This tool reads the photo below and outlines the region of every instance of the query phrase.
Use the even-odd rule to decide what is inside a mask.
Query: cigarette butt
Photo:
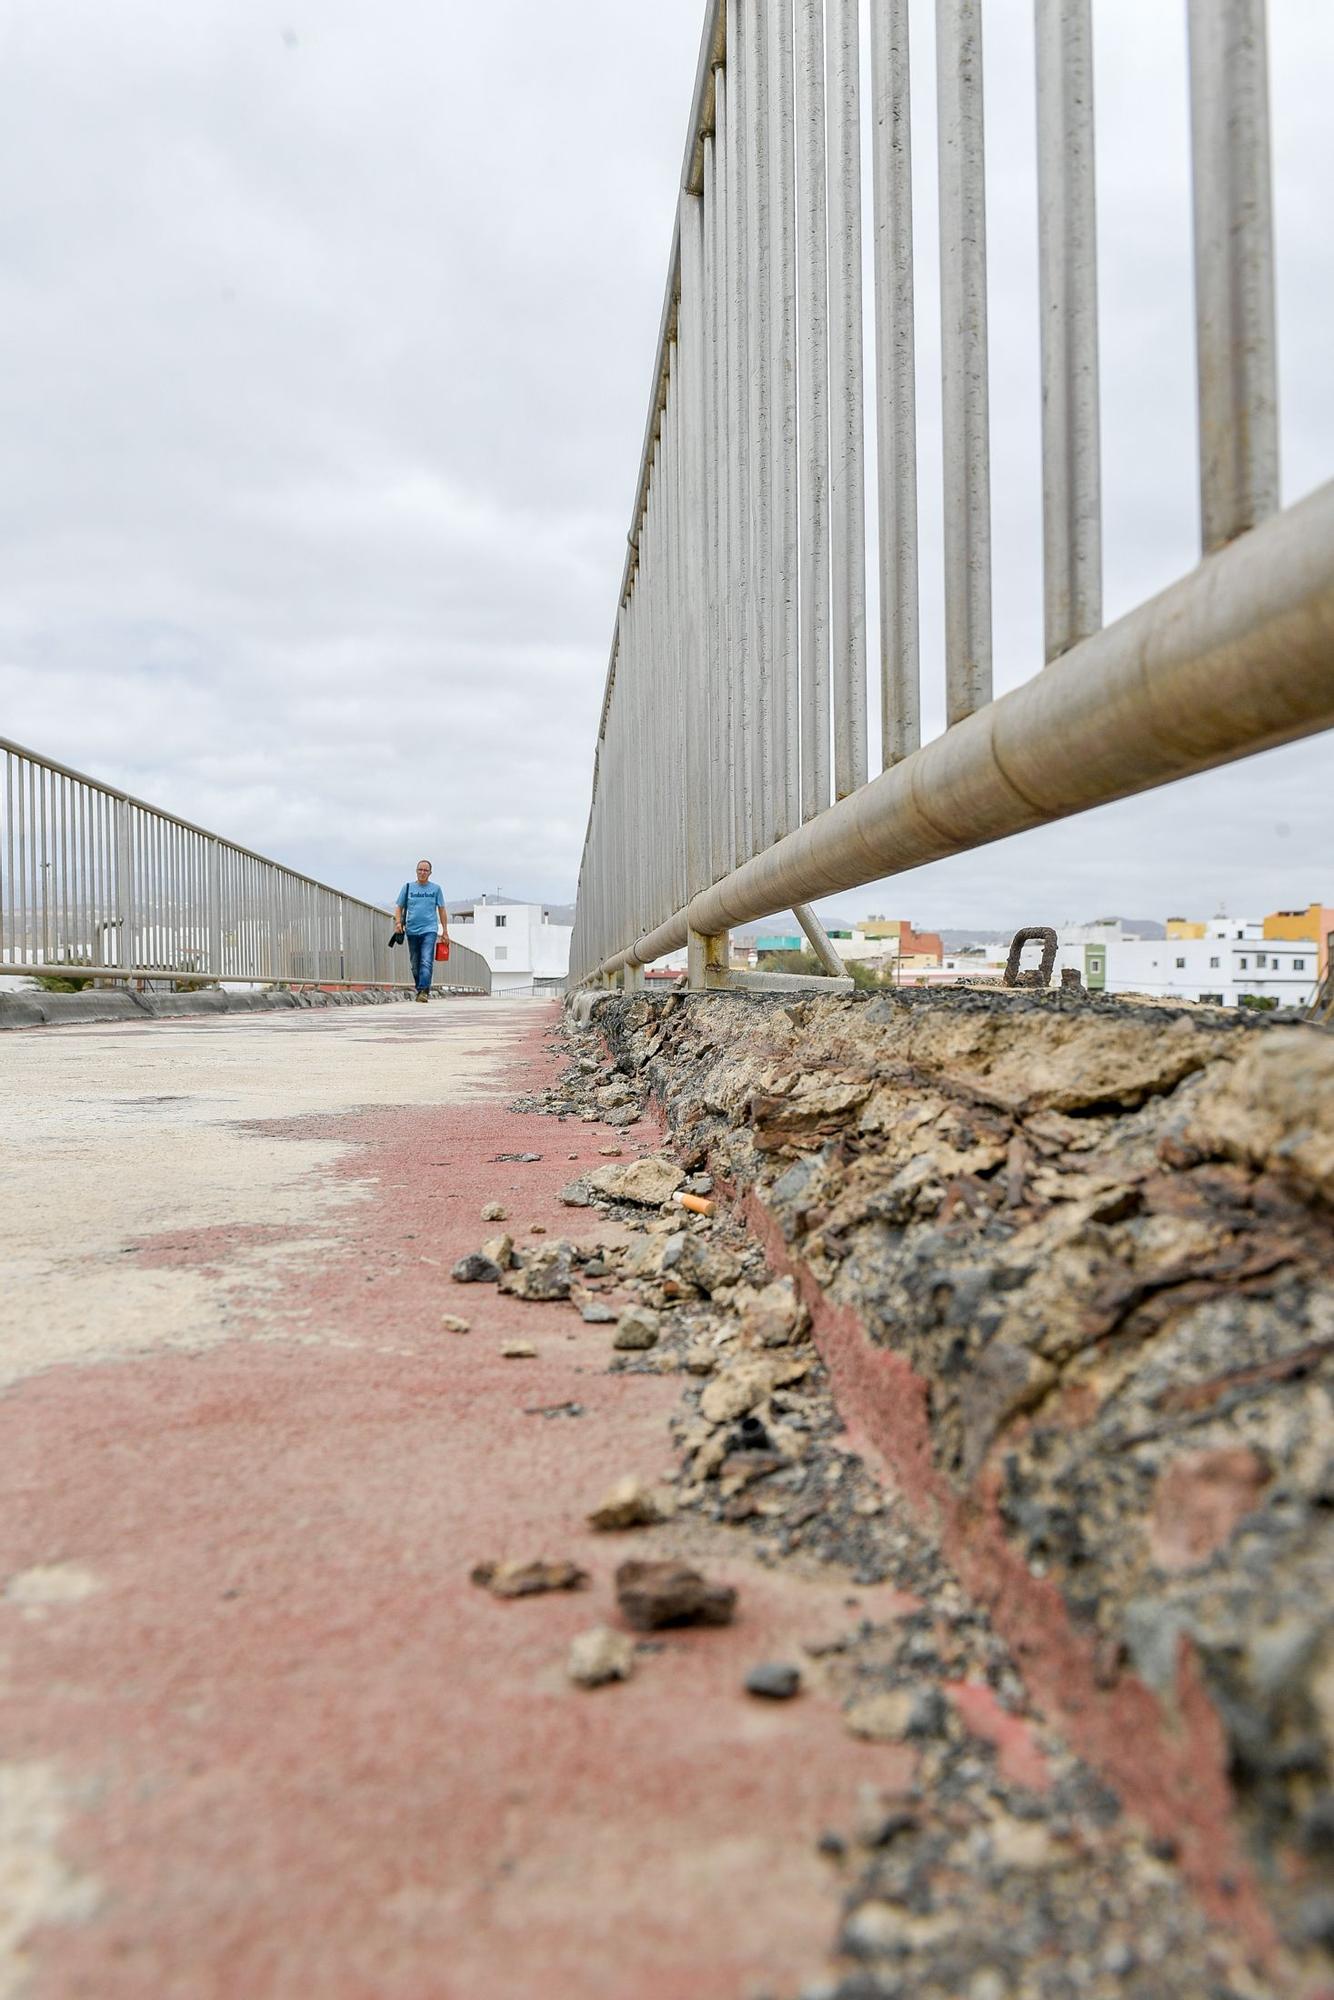
[[[716,1205],[711,1199],[684,1193],[677,1193],[674,1198],[679,1205],[691,1212],[707,1217],[712,1216]]]

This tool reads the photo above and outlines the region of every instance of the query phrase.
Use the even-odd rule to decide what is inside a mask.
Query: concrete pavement
[[[337,2000],[716,2000],[797,1989],[823,1963],[838,1901],[813,1842],[894,1748],[853,1743],[816,1696],[775,1710],[740,1693],[746,1667],[846,1624],[846,1583],[762,1570],[696,1524],[690,1553],[741,1589],[742,1617],[728,1630],[666,1634],[629,1685],[583,1694],[562,1673],[570,1636],[612,1614],[610,1575],[626,1541],[588,1533],[583,1513],[615,1476],[665,1472],[675,1379],[607,1373],[608,1336],[565,1306],[522,1303],[447,1282],[451,1261],[490,1232],[480,1208],[502,1200],[519,1241],[532,1223],[589,1241],[615,1226],[560,1207],[556,1192],[609,1138],[605,1128],[509,1111],[510,1101],[551,1074],[551,1006],[501,1000],[405,1009],[17,1033],[0,1047],[10,1124],[0,1191],[0,1698],[0,1995],[5,2000],[229,2000],[317,1994]],[[467,1581],[479,1559],[571,1555],[594,1574],[587,1593],[502,1604]],[[686,1529],[636,1535],[635,1553],[678,1551]],[[533,1339],[536,1360],[502,1360],[503,1336]],[[442,1309],[472,1318],[467,1337],[440,1331]]]

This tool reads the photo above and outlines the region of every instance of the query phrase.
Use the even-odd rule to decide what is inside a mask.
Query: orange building
[[[901,961],[913,958],[938,966],[943,958],[943,945],[939,934],[917,933],[910,922],[899,922],[899,953]]]
[[[1312,941],[1318,946],[1319,975],[1322,979],[1329,968],[1331,936],[1334,932],[1334,907],[1313,902],[1304,909],[1276,911],[1263,919],[1264,938],[1279,941]]]

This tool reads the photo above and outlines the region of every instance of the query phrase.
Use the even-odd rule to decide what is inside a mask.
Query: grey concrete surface
[[[543,1002],[479,998],[465,1006],[303,1009],[262,1016],[69,1026],[61,1035],[9,1035],[0,1046],[0,1095],[8,1108],[7,1141],[0,1163],[0,1384],[55,1364],[126,1355],[164,1346],[207,1347],[235,1331],[238,1319],[263,1327],[265,1304],[287,1259],[311,1255],[310,1238],[337,1234],[341,1216],[373,1188],[345,1168],[358,1149],[296,1124],[387,1107],[462,1104],[497,1079]],[[138,1254],[166,1231],[180,1248],[174,1261]],[[337,1339],[336,1330],[311,1323],[312,1339]]]
[[[125,988],[88,988],[77,993],[49,993],[37,988],[0,992],[0,1029],[162,1019],[193,1016],[248,1014],[302,1009],[394,1004],[410,999],[409,991],[312,989],[290,990],[205,989],[192,992],[134,992]]]

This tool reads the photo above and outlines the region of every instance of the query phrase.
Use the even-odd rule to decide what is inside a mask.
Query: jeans
[[[433,972],[436,932],[407,933],[406,940],[414,981],[418,991],[430,992]]]

